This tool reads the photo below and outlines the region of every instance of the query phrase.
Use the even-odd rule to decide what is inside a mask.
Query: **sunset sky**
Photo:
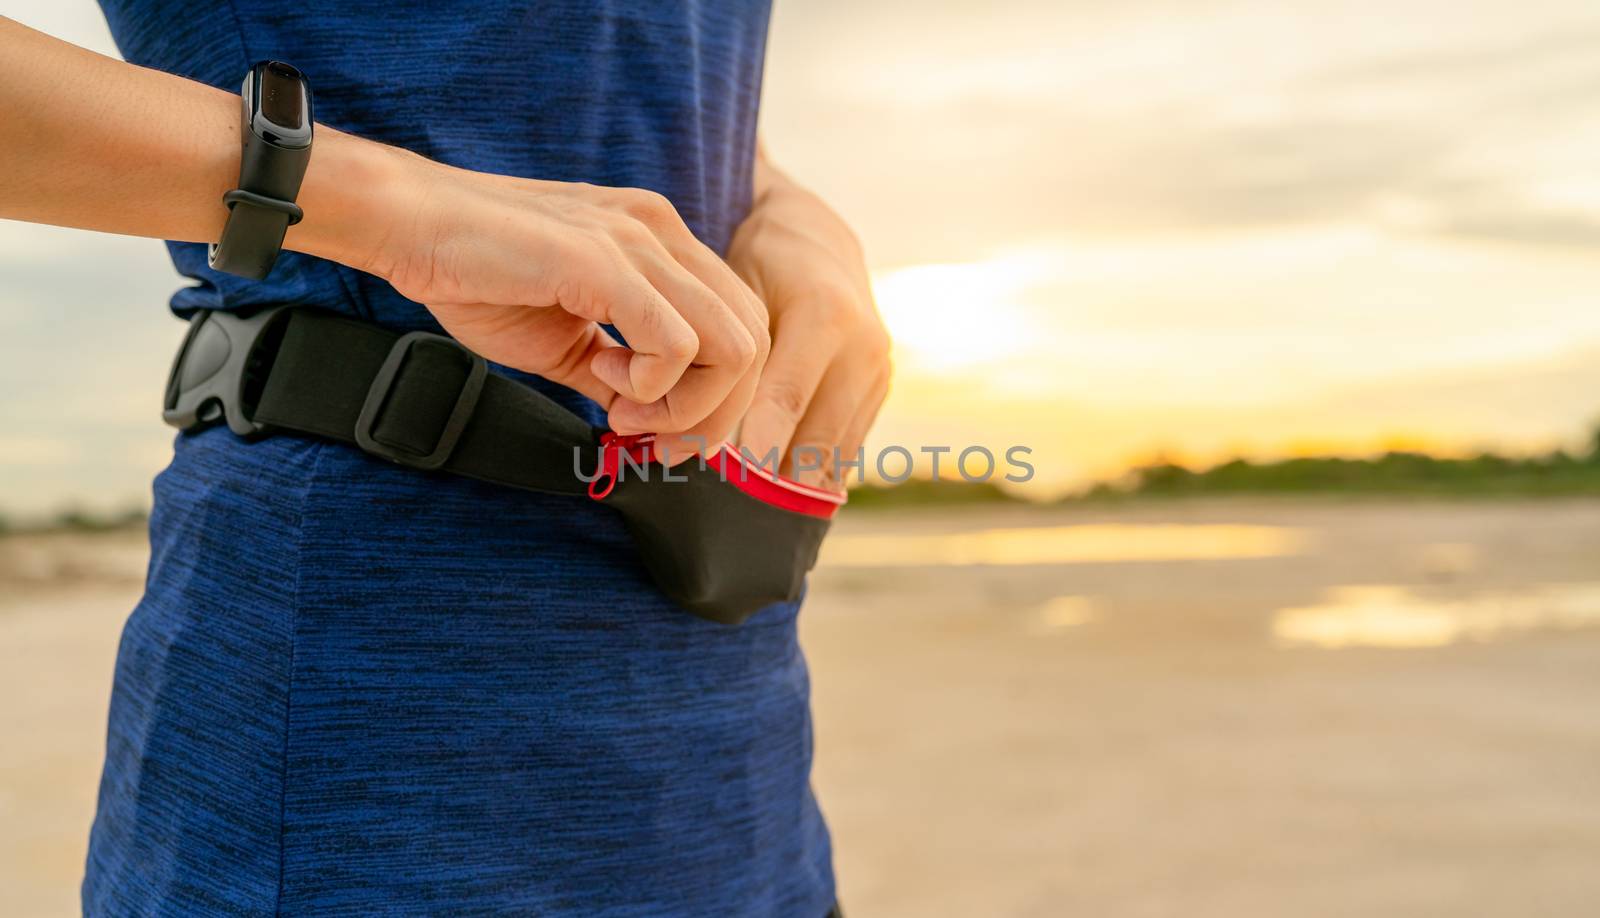
[[[1201,461],[1236,451],[1259,455],[1404,445],[1454,451],[1486,446],[1527,450],[1574,441],[1600,413],[1600,171],[1600,7],[1589,1],[1363,3],[1340,0],[1184,2],[779,2],[773,24],[761,129],[776,159],[835,203],[856,224],[869,252],[881,307],[897,339],[897,383],[875,439],[880,443],[1033,447],[1039,497],[1110,474],[1160,451]],[[142,500],[170,448],[156,409],[169,350],[182,330],[162,309],[176,281],[159,243],[0,223],[0,509],[32,513],[74,501],[106,506]],[[88,2],[0,2],[0,13],[103,52],[114,53],[98,10]]]

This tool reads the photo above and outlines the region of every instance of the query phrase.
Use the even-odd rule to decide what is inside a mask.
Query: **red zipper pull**
[[[637,463],[642,463],[648,459],[648,446],[644,444],[653,439],[653,434],[644,434],[624,436],[608,431],[603,433],[600,441],[601,457],[599,473],[595,479],[589,483],[588,496],[595,500],[602,500],[612,492],[620,477],[622,457],[627,454]]]
[[[607,496],[615,487],[619,465],[618,435],[608,431],[602,435],[600,443],[600,468],[596,478],[589,483],[588,495],[591,499],[600,500]]]

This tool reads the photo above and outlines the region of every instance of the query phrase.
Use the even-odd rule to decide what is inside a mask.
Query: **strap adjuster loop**
[[[222,200],[231,212],[236,205],[242,203],[285,215],[289,226],[293,226],[303,221],[304,211],[296,202],[250,192],[241,188],[236,188],[225,193]]]
[[[487,378],[487,362],[450,338],[426,332],[410,332],[396,340],[370,387],[355,426],[354,435],[358,444],[365,452],[410,468],[433,470],[442,467],[448,460],[473,414]],[[448,418],[432,451],[425,454],[397,447],[374,438],[374,428],[410,352],[418,343],[441,343],[449,346],[470,358],[470,369]]]

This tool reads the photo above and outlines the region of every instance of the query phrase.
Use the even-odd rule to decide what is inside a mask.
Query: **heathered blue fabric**
[[[703,622],[670,605],[650,584],[618,517],[602,505],[402,470],[338,445],[282,437],[248,444],[218,429],[177,439],[174,462],[156,481],[148,590],[124,629],[111,707],[105,770],[82,896],[90,915],[299,915],[822,916],[834,899],[828,835],[808,784],[811,750],[807,671],[795,637],[795,605],[769,607],[738,629]],[[253,60],[277,56],[303,68],[314,84],[319,121],[469,168],[534,177],[650,187],[669,196],[701,239],[721,251],[746,209],[767,10],[763,2],[323,3],[106,0],[107,20],[128,59],[232,89]],[[433,328],[426,312],[374,278],[308,257],[287,254],[264,283],[209,273],[201,246],[171,246],[179,270],[200,282],[174,296],[178,312],[276,302],[314,303],[402,328]],[[574,409],[599,420],[592,403],[545,385]]]

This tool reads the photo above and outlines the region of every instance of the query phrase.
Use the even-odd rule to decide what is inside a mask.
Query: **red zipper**
[[[806,485],[775,474],[759,464],[750,462],[730,444],[724,443],[706,461],[707,466],[740,491],[764,503],[788,511],[825,519],[831,518],[846,501],[844,494]],[[589,483],[588,494],[592,499],[602,500],[612,492],[620,476],[623,457],[627,456],[638,467],[652,461],[651,446],[655,438],[655,434],[621,435],[606,431],[601,438],[600,468],[596,478]]]
[[[831,518],[846,501],[846,495],[809,486],[775,474],[759,464],[748,461],[737,449],[725,443],[718,451],[706,460],[709,467],[720,474],[723,479],[748,495],[767,504],[786,510],[824,519]]]

